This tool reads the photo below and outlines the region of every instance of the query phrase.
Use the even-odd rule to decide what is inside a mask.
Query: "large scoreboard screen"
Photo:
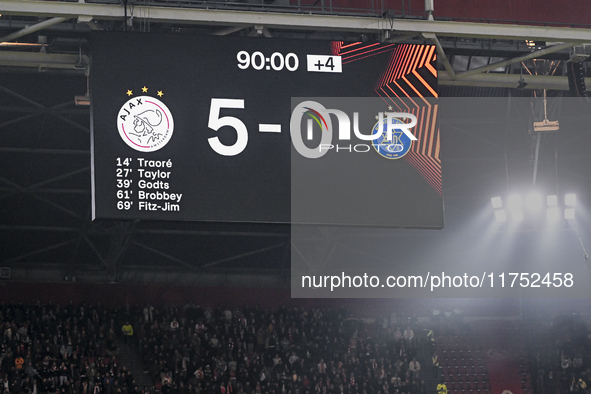
[[[436,55],[434,46],[385,43],[350,43],[326,41],[111,32],[92,33],[90,90],[92,121],[92,219],[121,219],[358,225],[435,228],[443,227],[442,179],[438,120]]]

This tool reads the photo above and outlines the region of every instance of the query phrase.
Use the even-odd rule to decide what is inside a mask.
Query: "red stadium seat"
[[[532,387],[531,381],[528,380],[528,381],[523,382],[522,386],[527,390],[527,389],[531,389]]]

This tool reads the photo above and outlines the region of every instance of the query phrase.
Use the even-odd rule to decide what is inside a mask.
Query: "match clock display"
[[[276,223],[301,223],[439,228],[443,227],[443,208],[434,47],[417,45],[174,35],[113,32],[93,32],[91,49],[92,177],[93,219],[126,219]]]

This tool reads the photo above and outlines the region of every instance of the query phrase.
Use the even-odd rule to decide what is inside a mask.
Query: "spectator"
[[[409,364],[409,370],[411,371],[412,375],[412,383],[414,384],[418,383],[419,374],[420,370],[421,369],[420,364],[416,359],[417,358],[413,358]]]
[[[414,336],[414,331],[408,326],[404,331],[403,336],[404,340],[405,340],[407,345],[411,347],[412,347]]]
[[[130,339],[133,335],[133,328],[131,324],[127,321],[126,321],[124,325],[122,327],[122,332],[126,339],[126,344],[129,345],[130,341]]]
[[[439,366],[440,364],[438,356],[436,352],[434,351],[433,350],[431,361],[432,359],[432,363],[433,375],[436,379],[439,377]]]
[[[448,389],[445,383],[443,382],[442,382],[437,385],[437,394],[446,394],[448,393]]]
[[[14,363],[15,363],[15,367],[17,371],[21,371],[23,369],[24,361],[23,357],[19,355],[19,356],[16,357]]]
[[[153,316],[154,307],[153,307],[148,304],[144,307],[143,311],[144,319],[145,323],[151,323],[154,321]]]

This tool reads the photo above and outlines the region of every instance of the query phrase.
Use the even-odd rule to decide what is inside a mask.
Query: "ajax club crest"
[[[156,98],[148,96],[138,96],[130,99],[124,104],[119,111],[117,118],[117,125],[119,133],[123,141],[130,147],[138,151],[145,152],[151,152],[159,150],[169,142],[172,136],[174,128],[174,124],[172,115],[166,105]]]

